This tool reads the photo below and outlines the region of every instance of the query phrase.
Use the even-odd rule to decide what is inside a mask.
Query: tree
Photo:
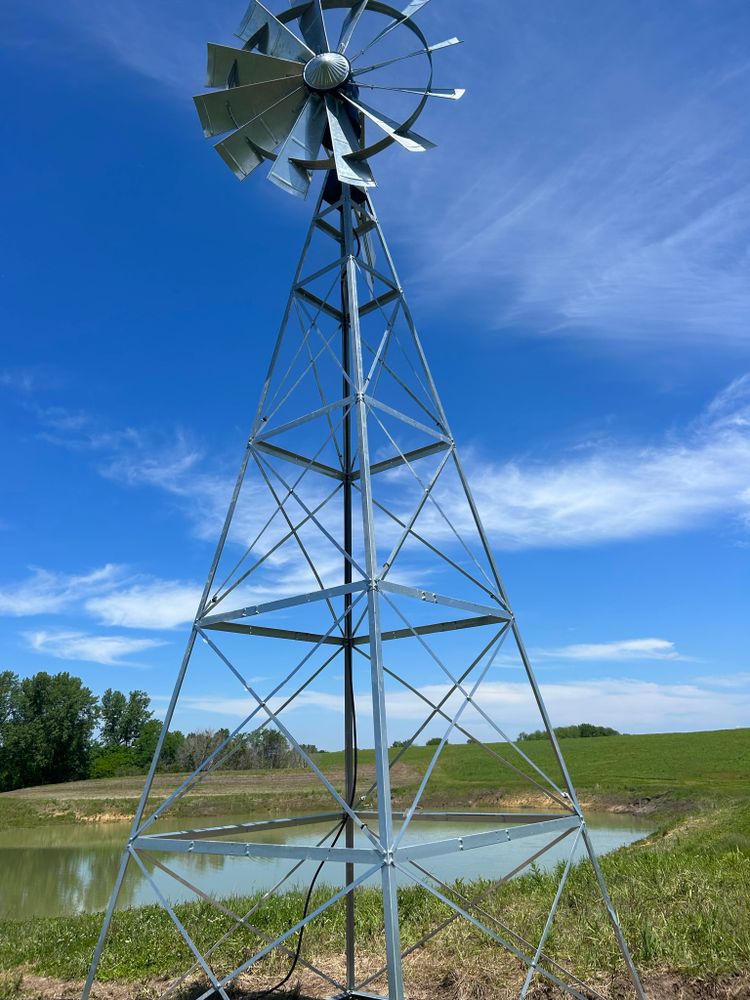
[[[108,688],[101,697],[101,718],[102,722],[101,735],[101,742],[105,748],[112,748],[121,745],[122,722],[127,706],[127,699],[122,692]]]
[[[9,721],[10,717],[13,693],[18,684],[18,677],[10,671],[0,672],[0,732],[2,732],[2,727]]]
[[[426,747],[436,746],[441,743],[441,737],[432,737],[426,741]]]
[[[588,723],[559,727],[554,729],[555,734],[558,739],[584,738],[621,735],[618,731],[612,728]],[[549,739],[547,730],[541,729],[536,731],[519,733],[518,741],[540,741]]]
[[[4,788],[14,788],[76,780],[88,776],[94,731],[99,715],[97,700],[81,680],[65,672],[56,675],[40,672],[33,676],[19,681],[15,675],[0,674],[0,742],[2,761],[0,777]]]
[[[285,737],[280,731],[267,727],[257,729],[250,733],[247,739],[249,747],[254,751],[258,762],[250,765],[262,768],[279,768],[287,765],[289,757],[289,745]]]
[[[12,726],[12,710],[14,695],[19,683],[18,677],[10,671],[0,672],[0,791],[16,787],[12,780],[13,775],[12,750],[14,743]]]
[[[143,728],[153,717],[149,708],[150,700],[146,692],[138,690],[131,691],[127,698],[122,692],[111,689],[106,690],[101,699],[101,713],[102,719],[101,742],[105,748],[130,747],[135,744]]]
[[[213,752],[228,735],[228,730],[211,731],[207,729],[187,734],[176,752],[176,762],[180,770],[193,771]]]
[[[130,691],[121,726],[121,741],[126,746],[131,746],[136,742],[144,727],[152,718],[152,713],[149,708],[150,699],[146,692],[139,690]]]
[[[143,725],[132,749],[134,764],[139,771],[147,771],[154,754],[162,726],[161,722],[155,719],[151,719]],[[159,770],[168,770],[175,767],[180,749],[185,741],[185,737],[181,731],[171,731],[166,734],[159,761]]]

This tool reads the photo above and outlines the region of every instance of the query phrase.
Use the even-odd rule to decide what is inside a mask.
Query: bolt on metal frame
[[[114,886],[82,996],[89,998],[127,868],[132,862],[151,887],[193,957],[193,963],[162,995],[171,997],[187,978],[203,973],[209,985],[198,1000],[217,995],[228,1000],[227,987],[276,948],[291,956],[290,939],[331,906],[346,900],[345,981],[340,982],[302,955],[299,963],[334,988],[336,997],[374,997],[366,989],[385,975],[388,1000],[404,1000],[403,960],[459,917],[512,953],[528,969],[519,997],[524,1000],[535,975],[578,1000],[602,995],[544,952],[578,847],[585,848],[636,997],[646,999],[602,875],[581,809],[479,515],[370,195],[330,178],[318,198],[227,513]],[[150,828],[237,751],[237,738],[249,727],[276,727],[334,801],[331,809],[311,815],[157,833]],[[146,810],[156,771],[198,641],[239,682],[249,699],[248,715],[155,810]],[[468,738],[550,803],[547,813],[449,812],[420,809],[422,798],[448,739],[456,732]],[[553,781],[506,733],[482,705],[482,685],[508,639],[514,643],[562,778]],[[343,664],[344,788],[340,791],[295,737],[280,716],[333,663]],[[566,840],[571,846],[540,940],[526,941],[480,905],[483,897]],[[292,867],[242,915],[169,867],[164,854],[287,859]],[[253,915],[294,877],[306,860],[343,866],[343,886],[275,939],[253,925]],[[471,900],[423,866],[429,859],[541,836],[548,842],[529,848],[529,856]],[[218,642],[226,634],[308,647],[281,680],[263,696]],[[244,606],[225,607],[285,544],[295,545],[317,588]],[[365,882],[379,876],[384,906],[385,965],[373,974],[359,976],[355,959],[355,893]],[[156,868],[232,919],[233,928],[207,949],[199,949],[154,878]],[[272,497],[270,518],[219,584],[218,575],[246,477],[253,469]],[[452,914],[406,950],[400,940],[397,873],[438,898]],[[410,806],[403,811],[392,808],[391,770],[425,729],[438,721],[446,725]],[[369,672],[376,779],[355,802],[356,722],[353,679],[356,663]],[[426,706],[427,716],[408,740],[389,758],[386,681],[393,681]],[[457,584],[447,595],[394,580],[392,571],[412,542],[435,558]],[[424,691],[389,660],[389,649],[403,642],[415,644],[440,673],[447,690],[438,698]],[[432,645],[436,637],[473,629],[484,630],[480,651],[458,673]],[[259,937],[259,949],[222,976],[211,965],[212,954],[240,927]],[[496,829],[411,844],[405,836],[413,822],[496,822]],[[467,545],[462,528],[453,523],[438,488],[449,467],[458,478],[480,554]],[[422,494],[408,516],[374,487],[380,478],[394,472],[413,478]],[[330,823],[330,831],[310,845],[263,843],[239,838],[321,822]],[[313,527],[334,551],[341,567],[340,582],[328,586],[303,533]],[[302,379],[314,381],[321,404],[290,419],[281,415]],[[321,631],[266,624],[276,612],[300,612],[320,608]],[[284,446],[290,431],[323,423],[325,440],[309,454]],[[474,737],[464,717],[470,710],[498,736],[508,755]],[[312,239],[330,239],[331,255],[325,266],[306,275]],[[386,378],[414,405],[408,413],[384,401],[378,390]],[[451,544],[436,544],[418,522],[428,506]],[[334,485],[312,507],[301,489],[310,476]],[[323,363],[335,366],[340,395],[328,398],[320,374]],[[380,562],[376,524],[378,514],[390,528],[390,554]],[[402,322],[411,353],[401,350],[407,374],[396,363],[396,325]],[[392,431],[396,423],[426,443],[404,450]],[[367,315],[379,317],[380,342],[369,342],[361,324]],[[326,511],[336,502],[343,517],[340,534],[325,524]],[[372,452],[375,431],[391,451],[385,458]],[[297,343],[285,371],[281,345]],[[431,621],[403,609],[412,606],[438,615]],[[335,323],[332,335],[319,329],[322,316]],[[343,826],[344,846],[330,841]],[[276,522],[278,538],[269,542],[269,526]],[[376,268],[375,244],[384,258]],[[426,474],[420,463],[435,460]],[[375,809],[364,804],[375,795]]]

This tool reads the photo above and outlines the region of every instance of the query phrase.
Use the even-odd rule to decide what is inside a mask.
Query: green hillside
[[[750,766],[750,728],[689,733],[654,734],[563,740],[561,747],[579,794],[613,802],[665,796],[676,801],[709,801],[746,796]],[[463,801],[483,795],[515,795],[529,787],[522,777],[502,765],[478,745],[447,745],[440,758],[428,785],[430,796]],[[539,741],[524,741],[518,745],[530,759],[556,781],[559,776],[551,745]],[[405,753],[400,761],[422,774],[428,765],[435,748],[415,746]],[[503,744],[489,745],[529,775],[535,773],[514,751]],[[327,769],[341,768],[343,754],[324,755]],[[370,750],[361,752],[360,761],[372,764],[373,754]],[[394,791],[408,790],[397,784]]]
[[[624,736],[563,740],[562,748],[581,799],[590,808],[648,809],[672,812],[746,797],[750,766],[750,728],[707,732]],[[197,816],[226,815],[247,811],[251,815],[300,813],[330,806],[330,797],[309,769],[254,772],[225,771],[206,778],[195,793],[182,800],[173,814]],[[144,781],[141,775],[23,789],[0,795],[0,826],[27,826],[51,822],[74,822],[84,819],[125,819],[132,815]],[[543,795],[520,774],[499,762],[478,745],[459,744],[446,746],[431,777],[422,804],[427,807],[544,805]],[[397,807],[408,805],[434,753],[433,747],[414,747],[405,752],[393,769],[393,793]],[[519,744],[524,753],[555,780],[559,779],[551,747],[536,740]],[[343,753],[320,753],[316,761],[339,788],[343,781]],[[374,779],[374,755],[372,749],[360,751],[358,794],[364,794]],[[534,775],[533,769],[510,746],[492,743],[491,748],[527,774]],[[154,800],[160,800],[182,781],[182,775],[160,774],[154,786]]]

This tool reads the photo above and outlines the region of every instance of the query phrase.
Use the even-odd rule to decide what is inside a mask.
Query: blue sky
[[[466,44],[439,54],[437,84],[466,86],[464,101],[430,107],[418,129],[439,143],[427,156],[389,150],[378,158],[375,199],[555,722],[598,721],[632,732],[747,725],[750,696],[748,597],[750,590],[750,164],[748,10],[745,0],[691,0],[659,6],[640,0],[452,4],[433,0],[420,19],[431,39],[459,34]],[[95,689],[144,687],[160,709],[166,701],[238,462],[312,206],[289,198],[257,175],[240,186],[202,139],[190,97],[202,88],[206,40],[230,43],[243,6],[230,3],[30,2],[0,14],[5,92],[24,95],[5,107],[2,275],[6,335],[0,369],[4,473],[0,517],[0,670],[71,670]],[[180,723],[186,727],[234,724],[239,710],[233,687],[208,676],[191,688]],[[302,738],[335,746],[323,697],[298,719]],[[412,705],[394,703],[393,736],[404,737],[416,723]],[[492,680],[487,703],[508,706],[511,688]],[[514,732],[535,722],[519,708],[508,727]]]

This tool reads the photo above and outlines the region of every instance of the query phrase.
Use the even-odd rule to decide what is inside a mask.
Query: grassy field
[[[603,866],[623,926],[652,997],[748,997],[750,991],[750,804],[726,806],[674,823],[650,839],[604,857]],[[405,963],[410,997],[481,998],[510,996],[520,983],[520,964],[459,919]],[[71,997],[84,976],[100,925],[101,915],[0,922],[0,969],[4,970],[8,996],[15,983],[34,985],[40,976],[71,984]],[[615,945],[588,865],[573,869],[545,955],[550,959],[599,986],[620,988],[625,981]],[[101,969],[102,980],[140,983],[139,991],[117,995],[147,997],[159,980],[184,971],[192,959],[163,910],[151,907],[119,913]],[[557,884],[554,874],[533,872],[489,893],[483,902],[486,920],[508,940],[537,940]],[[337,904],[310,925],[303,954],[334,975],[341,972],[343,910]],[[416,886],[400,891],[405,946],[418,939],[452,911]],[[364,890],[358,894],[357,919],[364,968],[375,969],[382,950],[382,910],[377,892]],[[207,946],[233,927],[231,919],[206,903],[177,906],[178,915],[197,943]],[[303,903],[300,893],[292,892],[259,910],[253,919],[261,930],[274,936],[299,919]],[[262,945],[258,938],[242,928],[212,955],[217,968],[227,970],[238,949],[249,956]],[[260,989],[288,968],[288,957],[279,954],[264,963],[259,975],[244,987]],[[320,995],[311,978],[302,971],[300,978],[306,996]],[[480,883],[455,887],[470,898],[488,888]],[[253,899],[230,900],[234,911],[246,913]],[[317,889],[314,905],[326,899],[326,888]],[[698,984],[704,992],[689,992]]]
[[[563,750],[581,799],[591,807],[677,812],[746,797],[750,765],[750,728],[710,732],[574,739],[563,741]],[[304,769],[279,772],[223,772],[210,776],[177,806],[174,815],[225,815],[247,810],[248,814],[285,814],[329,805],[329,798],[315,777]],[[142,775],[20,790],[0,795],[0,824],[4,826],[30,826],[42,823],[131,817],[142,787]],[[464,744],[447,746],[428,784],[424,806],[543,804],[543,800],[522,776],[505,767],[478,746]],[[392,780],[396,805],[408,804],[432,756],[433,748],[413,747],[394,766]],[[541,742],[523,742],[523,751],[554,779],[557,775],[551,749]],[[342,754],[319,754],[316,761],[337,785],[342,783]],[[374,778],[373,751],[360,752],[360,791],[364,791]],[[159,775],[154,790],[154,802],[159,801],[181,781],[180,775]],[[528,774],[532,770],[507,745],[491,745]]]
[[[650,1000],[743,1000],[750,995],[750,729],[728,731],[566,740],[563,749],[584,805],[652,813],[659,831],[648,839],[603,858],[603,867]],[[101,921],[100,913],[80,916],[0,922],[0,999],[71,1000],[78,996]],[[459,919],[407,960],[405,970],[409,1000],[511,1000],[521,984],[521,964]],[[119,912],[101,970],[100,1000],[149,1000],[164,991],[166,979],[190,963],[184,945],[160,907]],[[545,954],[619,1000],[626,996],[623,971],[588,867],[574,868]],[[139,776],[22,790],[0,796],[0,825],[21,827],[95,819],[122,819],[132,814],[144,779]],[[302,812],[328,802],[314,778],[303,771],[227,773],[210,776],[176,812],[196,816],[245,812],[250,815]],[[477,745],[448,746],[430,784],[424,805],[540,805],[520,775],[502,767]],[[486,920],[509,941],[537,940],[556,885],[553,875],[534,870],[500,889],[491,887],[482,904]],[[335,978],[341,977],[343,911],[337,904],[311,924],[302,953]],[[448,915],[445,905],[416,887],[400,890],[404,941],[407,946]],[[376,971],[382,949],[383,915],[377,891],[359,891],[357,910],[362,969]],[[232,926],[229,917],[206,903],[177,906],[181,920],[201,945],[215,940]],[[393,768],[394,797],[399,806],[409,801],[432,755],[431,748],[410,749]],[[273,936],[299,919],[304,900],[293,891],[258,910],[256,926]],[[288,968],[289,957],[278,953],[263,961],[253,979],[241,983],[240,997],[271,985]],[[239,949],[249,957],[259,940],[240,928],[213,955],[223,969]],[[331,995],[302,968],[294,976],[295,998]],[[528,742],[522,749],[555,777],[551,751],[541,743]],[[342,755],[319,754],[318,762],[336,784],[342,781]],[[374,778],[372,750],[360,754],[360,791]],[[181,779],[174,774],[157,778],[154,801],[162,799]],[[459,885],[455,889],[470,898],[489,889],[486,884]],[[190,1000],[202,990],[197,980],[174,1000]],[[232,910],[246,912],[253,900],[229,900]],[[326,890],[321,885],[312,904],[324,901]],[[529,995],[540,1000],[552,995],[539,989]],[[508,757],[508,747],[494,747]]]

